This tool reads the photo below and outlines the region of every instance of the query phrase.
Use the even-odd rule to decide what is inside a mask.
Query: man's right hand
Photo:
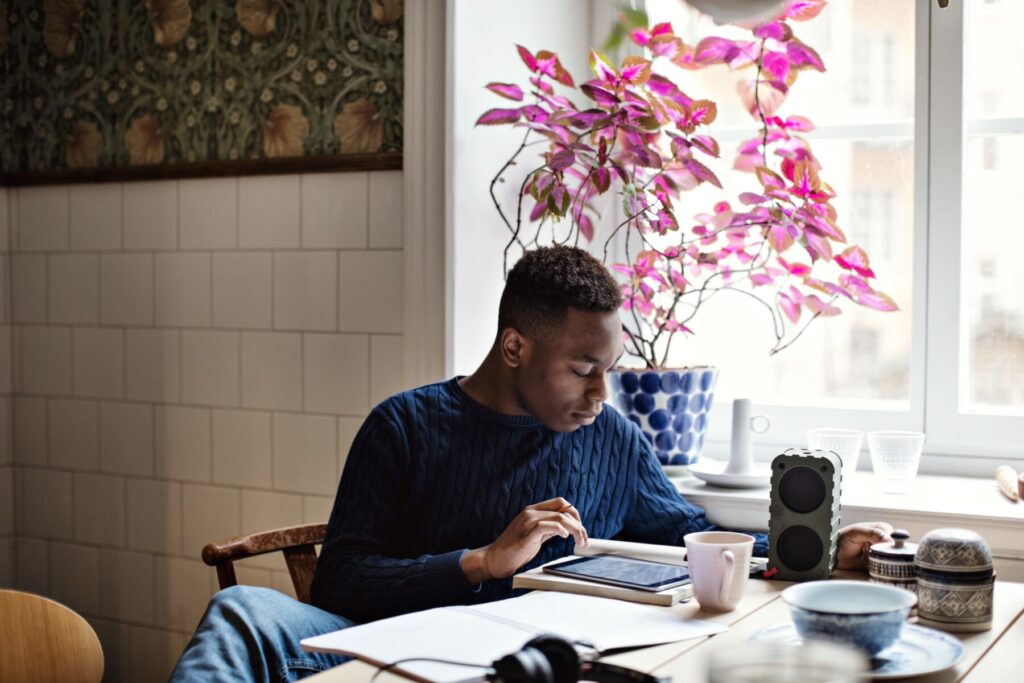
[[[461,566],[470,584],[475,585],[487,580],[507,577],[536,556],[544,542],[555,536],[566,538],[571,535],[579,547],[586,547],[590,541],[578,511],[564,498],[558,497],[525,507],[494,542],[484,547],[467,551],[463,556]]]

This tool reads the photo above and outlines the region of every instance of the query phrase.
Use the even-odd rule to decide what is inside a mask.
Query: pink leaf
[[[504,109],[496,108],[487,111],[478,118],[475,125],[497,125],[517,122],[520,117],[520,109]]]
[[[801,132],[808,132],[814,130],[814,125],[808,118],[801,116],[788,116],[783,125],[786,129]]]
[[[777,80],[784,81],[788,75],[790,70],[790,64],[787,56],[777,52],[769,51],[764,54],[762,63],[764,70]]]
[[[774,283],[774,278],[767,274],[761,273],[757,273],[750,275],[751,285],[755,287],[768,285]]]
[[[578,222],[580,231],[588,241],[593,240],[594,230],[590,217],[582,214]]]
[[[714,158],[718,158],[720,155],[720,150],[718,142],[713,138],[709,136],[698,135],[690,138],[690,143],[706,154]]]
[[[724,38],[716,37],[709,37],[701,40],[695,48],[695,61],[704,64],[723,63],[729,61],[737,55],[739,50],[735,42]]]
[[[787,55],[791,63],[795,66],[808,66],[820,72],[824,72],[825,68],[824,64],[817,52],[812,48],[795,38],[786,44]]]
[[[742,192],[739,196],[739,200],[743,203],[749,205],[755,205],[764,203],[767,199],[762,195],[749,192]]]
[[[580,86],[580,90],[587,96],[596,102],[599,106],[613,108],[622,101],[612,93],[602,88],[595,86],[591,81]]]
[[[707,182],[722,190],[721,183],[717,176],[706,166],[693,159],[685,159],[684,163],[687,169],[701,182]]]
[[[523,100],[523,92],[519,85],[494,82],[487,84],[486,88],[508,99],[519,101]]]
[[[517,49],[522,60],[531,72],[537,72],[538,66],[536,59],[533,56],[526,48],[520,45],[516,45]]]
[[[773,39],[782,42],[789,40],[792,36],[792,31],[786,23],[781,21],[772,21],[756,25],[753,31],[754,35],[760,38]]]
[[[785,227],[780,225],[772,225],[768,232],[767,239],[770,245],[777,253],[781,253],[793,246],[794,240]]]
[[[792,299],[789,295],[784,292],[780,292],[778,296],[779,306],[790,321],[795,324],[799,321],[801,314],[801,308],[800,304]]]
[[[788,4],[784,12],[784,16],[798,21],[807,21],[819,15],[826,5],[826,0],[791,0]]]
[[[854,296],[854,300],[859,304],[872,309],[886,312],[899,310],[898,306],[893,299],[884,293],[872,290],[868,292],[864,292]]]
[[[605,56],[596,50],[590,49],[589,61],[591,69],[599,80],[605,83],[613,83],[618,80],[619,74],[615,68]]]
[[[870,267],[868,256],[861,247],[851,245],[841,253],[835,256],[836,263],[847,270],[853,270],[865,278],[872,278],[876,276]]]

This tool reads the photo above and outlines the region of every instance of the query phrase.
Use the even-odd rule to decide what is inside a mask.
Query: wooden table
[[[779,597],[782,590],[792,584],[786,582],[753,580],[749,583],[745,596],[735,611],[724,613],[703,612],[694,601],[670,608],[683,617],[701,618],[728,624],[731,629],[718,635],[646,648],[602,658],[606,661],[686,683],[701,683],[705,681],[708,654],[722,648],[742,651],[742,644],[760,629],[790,620],[788,609]],[[1019,680],[1024,669],[1024,583],[997,582],[995,586],[995,607],[992,630],[973,634],[955,634],[965,645],[966,655],[957,665],[943,672],[901,680],[913,683],[999,683]],[[377,669],[363,662],[353,661],[307,679],[319,683],[367,683]],[[377,677],[376,683],[398,683],[409,680],[388,672]]]

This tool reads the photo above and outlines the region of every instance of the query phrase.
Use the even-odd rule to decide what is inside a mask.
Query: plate
[[[913,624],[905,624],[901,637],[895,644],[871,658],[871,678],[876,679],[892,679],[923,675],[938,672],[953,666],[961,660],[965,652],[963,644],[956,638],[940,631]],[[802,640],[796,631],[794,624],[790,622],[770,627],[756,633],[751,640],[791,644],[801,644]]]
[[[770,465],[763,463],[753,463],[749,471],[744,474],[732,474],[724,471],[728,464],[724,461],[701,459],[687,466],[690,474],[712,485],[727,488],[761,488],[770,486],[771,470]]]

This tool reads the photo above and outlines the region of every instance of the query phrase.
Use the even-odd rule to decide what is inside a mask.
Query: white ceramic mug
[[[711,531],[693,533],[683,536],[687,552],[687,562],[696,599],[702,609],[710,611],[730,611],[735,609],[743,595],[748,578],[754,540],[752,536],[736,532]]]

